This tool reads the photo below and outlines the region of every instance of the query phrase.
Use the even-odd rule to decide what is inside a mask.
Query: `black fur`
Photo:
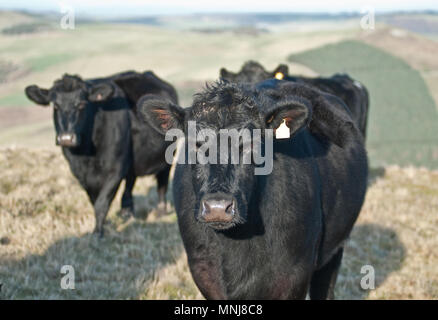
[[[338,268],[341,262],[342,249],[363,204],[367,181],[367,159],[362,136],[343,102],[338,98],[307,86],[283,81],[270,80],[256,85],[247,85],[224,82],[219,82],[197,95],[191,108],[185,109],[164,101],[160,105],[160,111],[156,113],[156,100],[145,101],[139,106],[147,121],[157,123],[153,126],[169,129],[175,127],[185,128],[188,120],[195,120],[199,128],[209,128],[216,131],[225,128],[258,128],[263,129],[275,127],[286,117],[290,116],[292,139],[274,140],[274,164],[272,174],[254,176],[254,164],[223,165],[177,164],[174,178],[174,201],[180,229],[192,275],[202,294],[209,299],[304,299],[308,290],[312,299],[332,298]],[[206,194],[230,194],[238,204],[234,219],[227,228],[218,229],[203,223],[198,219],[200,202]]]
[[[289,75],[288,65],[280,64],[274,71],[270,72],[266,70],[262,65],[257,62],[251,61],[247,61],[238,73],[232,73],[223,68],[220,71],[220,77],[231,82],[254,83],[260,82],[269,79],[274,78],[277,73],[282,73],[284,77],[283,80],[309,85],[317,88],[325,92],[333,94],[343,100],[345,104],[349,107],[352,117],[356,122],[364,137],[366,137],[366,132],[369,107],[369,97],[368,92],[365,86],[351,78],[345,74],[337,74],[329,78],[319,77],[313,78]]]
[[[87,193],[95,211],[96,223],[95,232],[103,235],[103,225],[110,205],[122,180],[126,179],[126,185],[122,200],[122,212],[130,216],[133,212],[132,190],[137,176],[155,174],[158,182],[159,210],[165,211],[165,196],[167,188],[170,165],[164,160],[164,151],[168,145],[160,134],[139,119],[135,106],[138,99],[141,95],[153,93],[177,103],[177,97],[174,89],[151,72],[139,73],[129,71],[106,78],[83,80],[78,76],[66,75],[55,81],[52,89],[42,89],[34,85],[26,87],[25,92],[29,99],[41,105],[54,104],[54,121],[58,142],[61,135],[67,133],[75,136],[75,141],[69,146],[63,146],[62,151],[70,166],[72,172]]]

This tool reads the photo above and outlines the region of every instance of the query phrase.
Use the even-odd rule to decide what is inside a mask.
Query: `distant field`
[[[49,87],[54,81],[65,73],[78,74],[85,78],[106,76],[125,70],[152,70],[160,77],[176,86],[182,105],[187,106],[191,103],[193,94],[201,88],[206,81],[212,81],[218,78],[220,67],[226,67],[236,71],[248,59],[258,60],[271,69],[279,63],[283,63],[290,52],[296,52],[339,41],[356,34],[357,30],[348,28],[323,31],[262,33],[258,35],[242,34],[231,31],[211,33],[141,25],[93,23],[77,23],[75,30],[62,30],[58,28],[40,32],[18,35],[7,35],[0,33],[0,110],[6,108],[20,108],[24,119],[35,114],[34,109],[43,110],[26,99],[23,89],[28,85],[37,84],[43,87]],[[52,133],[48,135],[52,127],[50,114],[44,111],[45,119],[35,118],[39,125],[31,129],[29,122],[15,123],[11,128],[8,118],[0,118],[0,145],[4,146],[15,145],[31,147],[53,147]],[[37,18],[15,13],[0,12],[1,21],[0,28],[5,28],[16,24],[41,22]],[[290,65],[294,72],[312,74],[312,71],[299,65]]]
[[[409,66],[406,62],[370,45],[357,41],[350,40],[328,45],[319,48],[291,55],[289,61],[303,64],[323,75],[327,76],[337,73],[347,73],[364,84],[368,88],[370,96],[370,114],[368,125],[367,147],[371,161],[372,166],[383,166],[391,164],[426,166],[430,168],[438,169],[438,115],[435,103],[420,73]]]
[[[338,72],[347,72],[363,82],[370,89],[371,107],[368,146],[373,166],[380,166],[394,163],[402,165],[411,164],[438,168],[438,141],[433,137],[438,129],[437,108],[433,98],[438,101],[438,69],[434,51],[438,51],[438,45],[433,41],[408,34],[395,33],[380,25],[376,33],[360,33],[348,20],[342,29],[325,29],[261,33],[257,35],[241,34],[230,31],[215,33],[198,32],[174,27],[166,28],[142,25],[90,23],[79,23],[74,31],[55,29],[22,35],[0,35],[0,79],[6,79],[0,85],[0,115],[6,115],[11,110],[21,109],[21,118],[15,111],[12,117],[0,117],[0,146],[15,145],[33,147],[53,147],[53,136],[50,112],[28,101],[23,92],[25,85],[34,84],[49,87],[55,79],[66,73],[80,74],[84,77],[94,77],[108,75],[124,70],[152,70],[159,76],[172,83],[178,91],[182,105],[190,106],[193,94],[201,89],[205,82],[217,79],[219,69],[224,66],[232,70],[238,70],[243,62],[249,59],[258,60],[271,69],[279,63],[285,62],[292,52],[290,67],[292,73],[308,75],[319,73],[326,75]],[[21,23],[39,23],[38,18],[15,14],[11,20],[4,12],[5,21]],[[369,43],[374,46],[365,45],[362,41]],[[280,24],[273,29],[280,29]]]
[[[438,53],[438,41],[431,41],[432,36],[426,37],[422,36],[399,29],[386,28],[382,28],[372,33],[366,33],[360,36],[361,40],[367,43],[382,49],[390,54],[402,59],[421,74],[427,85],[430,93],[434,99],[437,112],[438,110],[438,61],[437,57]]]

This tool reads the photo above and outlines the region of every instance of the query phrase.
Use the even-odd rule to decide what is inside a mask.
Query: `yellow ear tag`
[[[286,139],[290,138],[290,130],[288,126],[286,125],[286,121],[284,118],[283,121],[278,128],[277,128],[275,133],[276,139]]]
[[[284,78],[284,74],[282,72],[278,72],[275,74],[275,78],[279,80],[283,80]]]

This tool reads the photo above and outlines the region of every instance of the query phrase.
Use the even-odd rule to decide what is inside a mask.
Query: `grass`
[[[6,28],[0,31],[6,35],[18,35],[32,33],[40,32],[50,30],[51,27],[50,24],[42,23],[25,23],[21,24],[17,24]]]
[[[0,29],[10,28],[10,27],[15,25],[22,24],[33,23],[35,20],[35,18],[29,15],[21,13],[8,11],[1,11],[0,9]]]
[[[109,213],[105,239],[99,240],[90,234],[94,225],[93,212],[85,194],[70,173],[66,162],[58,150],[39,149],[35,150],[9,148],[0,150],[0,238],[6,244],[0,245],[0,282],[3,286],[0,298],[10,299],[198,299],[202,297],[193,282],[187,264],[174,213],[162,218],[157,218],[151,213],[157,201],[155,184],[152,178],[139,179],[134,191],[137,218],[125,222],[117,216],[120,200],[120,191]],[[373,169],[366,201],[358,222],[347,245],[336,289],[337,299],[438,299],[438,254],[436,250],[438,223],[438,172],[410,167],[405,168],[393,167]],[[376,276],[376,290],[365,291],[360,288],[361,271],[362,265],[373,265]],[[63,265],[71,265],[75,268],[76,290],[62,290],[60,286],[61,276],[60,270]]]
[[[47,54],[29,59],[26,61],[26,65],[28,65],[32,71],[37,71],[35,72],[43,71],[48,68],[55,65],[68,62],[70,60],[74,58],[74,55],[69,53],[62,53],[60,54]]]
[[[14,106],[22,106],[27,104],[28,102],[28,100],[24,94],[25,93],[18,92],[8,95],[7,95],[0,97],[0,105],[9,106],[13,105]]]
[[[435,138],[438,127],[438,115],[435,104],[421,75],[404,61],[372,46],[356,41],[349,40],[289,56],[289,60],[306,65],[323,75],[327,76],[335,73],[345,72],[363,83],[368,88],[370,96],[370,111],[368,125],[367,145],[372,165],[377,166],[382,166],[390,164],[426,166],[436,169],[438,168],[438,142]]]
[[[42,145],[46,145],[53,148],[55,144],[55,134],[52,121],[46,121],[12,127],[12,128],[3,132],[0,131],[0,144],[15,145],[25,146],[30,148],[34,148]],[[15,143],[11,143],[12,140]]]
[[[7,81],[7,76],[11,73],[17,70],[18,67],[15,65],[7,61],[0,61],[0,83]]]

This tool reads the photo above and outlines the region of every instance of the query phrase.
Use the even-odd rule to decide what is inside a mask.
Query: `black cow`
[[[190,121],[196,121],[197,130],[208,128],[217,133],[220,129],[231,128],[239,130],[243,128],[260,129],[267,134],[266,129],[276,129],[284,120],[290,129],[291,138],[273,141],[273,172],[268,175],[254,175],[255,164],[177,164],[173,182],[174,200],[179,226],[193,277],[202,294],[209,299],[304,299],[308,290],[312,299],[332,298],[338,270],[341,263],[344,244],[362,207],[367,185],[367,159],[362,136],[345,105],[339,98],[307,86],[283,81],[269,80],[256,85],[248,85],[220,82],[197,95],[191,107],[184,109],[158,97],[141,99],[137,105],[147,122],[163,134],[173,127],[185,131],[186,154],[191,137],[186,136]]]
[[[285,80],[314,86],[320,90],[330,93],[342,99],[349,108],[353,118],[357,123],[364,137],[366,137],[366,131],[369,108],[369,96],[366,87],[359,82],[351,78],[345,74],[336,74],[330,78],[319,77],[313,78],[289,75],[289,70],[287,65],[281,64],[272,72],[267,71],[261,64],[253,61],[247,61],[238,73],[229,72],[224,67],[220,71],[220,78],[233,82],[255,83],[272,78],[276,78],[280,80]]]
[[[139,119],[135,105],[141,95],[152,93],[177,104],[177,96],[173,87],[161,80],[151,72],[139,73],[129,71],[106,78],[83,80],[78,76],[64,75],[60,80],[56,80],[51,89],[42,89],[35,85],[28,86],[25,90],[27,97],[38,104],[47,106],[52,102],[54,109],[53,115],[56,132],[56,144],[61,146],[63,153],[69,164],[72,172],[87,193],[94,207],[96,219],[95,232],[102,236],[104,231],[103,226],[108,210],[122,180],[127,180],[122,199],[122,214],[127,217],[133,214],[132,190],[137,176],[156,174],[159,198],[158,213],[163,214],[166,210],[166,193],[170,168],[164,158],[164,152],[168,145],[158,133]]]

